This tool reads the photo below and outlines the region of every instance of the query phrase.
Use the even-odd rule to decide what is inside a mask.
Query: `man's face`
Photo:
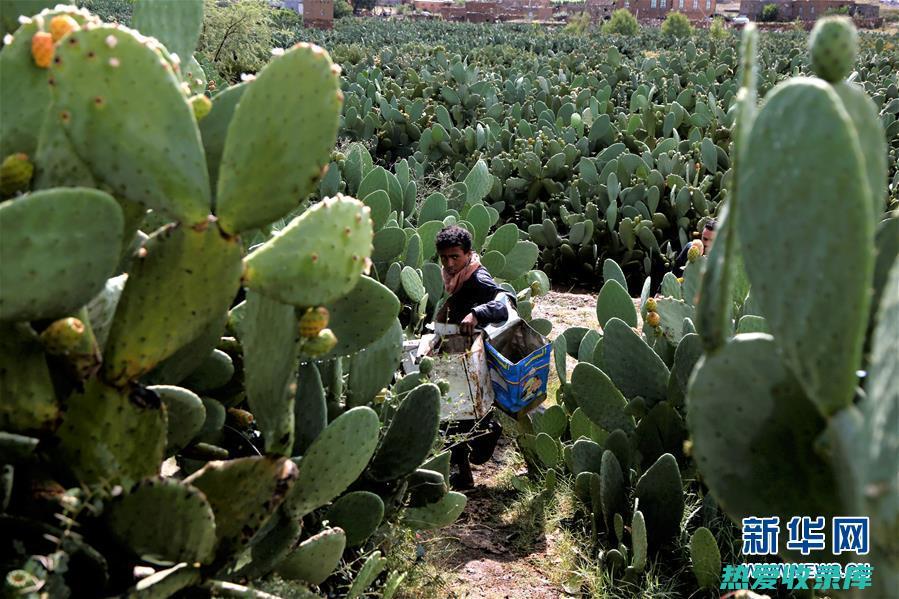
[[[702,232],[701,239],[704,247],[703,254],[706,255],[708,254],[712,246],[713,241],[716,233],[714,230],[709,230],[704,228]]]
[[[465,252],[461,247],[455,246],[438,250],[441,263],[447,273],[454,275],[468,265],[471,256],[471,252]]]

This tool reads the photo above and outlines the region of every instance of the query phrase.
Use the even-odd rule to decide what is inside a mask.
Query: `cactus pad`
[[[239,286],[241,262],[239,258],[241,250],[238,240],[223,238],[215,225],[211,224],[202,232],[180,226],[170,226],[155,232],[145,245],[146,254],[133,265],[116,313],[105,349],[104,377],[110,382],[123,383],[149,372],[161,361],[198,336],[213,319],[226,312]]]
[[[440,528],[452,524],[461,514],[465,507],[467,499],[464,494],[451,491],[439,501],[416,508],[407,508],[403,518],[403,523],[414,529],[426,530]]]
[[[626,399],[641,395],[650,406],[658,401],[665,399],[669,374],[668,368],[659,356],[623,321],[613,317],[607,324],[604,339],[604,362],[605,370]]]
[[[717,352],[701,359],[692,378],[687,404],[687,419],[693,442],[693,454],[708,486],[719,503],[732,519],[738,522],[744,517],[765,515],[780,516],[783,523],[796,514],[814,514],[828,517],[853,510],[849,507],[841,505],[837,493],[809,493],[808,489],[838,489],[837,478],[831,463],[815,449],[817,440],[825,427],[825,422],[780,357],[772,337],[762,334],[737,335]],[[722,418],[721,414],[731,414],[735,417]]]
[[[46,7],[57,3],[52,1],[32,2],[32,6],[26,8],[19,2],[6,0],[0,3],[0,9],[5,21],[8,16],[16,32],[10,44],[5,45],[0,53],[0,157],[19,151],[33,156],[38,146],[38,133],[51,101],[51,89],[48,83],[49,75],[48,71],[35,65],[32,56],[32,37],[44,26],[48,26],[53,16],[59,14],[71,15],[79,24],[100,22],[86,11],[76,10],[71,7],[60,7],[61,10],[44,10],[41,17],[20,25],[16,5],[25,10],[25,16],[31,16]]]
[[[217,94],[210,113],[198,123],[205,152],[208,172],[211,186],[216,189],[221,158],[224,147],[229,126],[238,103],[252,81],[242,83],[231,86]]]
[[[243,95],[230,123],[220,165],[217,196],[217,213],[224,230],[233,233],[259,227],[284,216],[312,191],[322,175],[335,142],[343,97],[340,91],[339,71],[322,48],[301,42],[266,65]],[[304,302],[312,305],[323,302]]]
[[[767,283],[753,286],[752,296],[766,320],[785,359],[806,392],[824,414],[831,414],[852,402],[870,304],[869,286],[873,269],[874,216],[859,137],[839,97],[829,84],[816,79],[794,78],[770,91],[752,127],[738,183],[741,194],[753,199],[752,210],[741,210],[737,224],[739,241],[749,280]],[[796,177],[793,170],[780,168],[777,155],[795,156],[803,177]],[[829,268],[839,276],[821,276],[820,257],[827,256]],[[801,198],[815,198],[816,218],[808,219],[808,204]],[[790,260],[771,260],[771,251]]]
[[[346,403],[349,408],[367,404],[372,401],[379,392],[391,382],[394,373],[399,366],[402,354],[403,330],[399,321],[395,320],[393,326],[378,340],[361,351],[354,354],[348,361],[349,375],[346,392]]]
[[[290,580],[300,580],[313,584],[320,584],[326,580],[338,565],[346,545],[346,538],[343,530],[339,528],[329,528],[306,540],[283,561],[277,568],[277,573],[283,578]]]
[[[599,503],[607,525],[611,525],[614,515],[626,513],[627,507],[627,497],[625,489],[625,482],[624,473],[618,460],[611,450],[607,450],[602,453],[601,468],[598,478],[599,486]],[[595,494],[591,488],[591,495]],[[594,497],[594,503],[598,499]]]
[[[191,391],[181,387],[160,385],[147,388],[157,394],[166,408],[167,420],[167,438],[166,453],[170,455],[185,447],[201,430],[206,418],[206,410],[201,399]]]
[[[378,495],[367,491],[356,491],[346,494],[335,501],[328,511],[325,517],[331,526],[339,527],[345,531],[347,547],[355,547],[362,545],[375,531],[381,523],[384,513],[384,503]]]
[[[324,359],[355,353],[371,345],[387,333],[394,324],[400,311],[400,303],[396,295],[383,285],[368,277],[362,277],[354,289],[345,296],[327,306],[331,315],[331,329],[337,337],[338,342],[335,348]]]
[[[636,485],[635,494],[639,501],[639,507],[645,516],[649,539],[649,547],[655,550],[679,536],[684,507],[684,496],[682,482],[676,459],[670,454],[664,454],[641,476]]]
[[[380,423],[374,411],[365,406],[349,410],[331,422],[306,451],[300,463],[299,478],[285,505],[286,511],[294,517],[300,517],[325,504],[344,491],[364,470],[376,448]]]
[[[689,548],[693,572],[701,588],[717,589],[721,570],[721,555],[714,536],[708,528],[700,527],[691,536]]]
[[[440,418],[440,392],[436,385],[426,384],[417,387],[403,399],[392,418],[388,429],[372,461],[369,473],[372,478],[382,481],[395,479],[410,473],[417,469],[427,456],[437,436]]]
[[[21,433],[37,432],[50,429],[54,426],[59,416],[59,408],[44,353],[40,342],[31,327],[23,323],[3,323],[0,327],[0,396],[4,397],[0,405],[0,430]]]
[[[213,319],[200,333],[153,369],[144,379],[147,383],[181,384],[200,392],[204,390],[203,383],[210,381],[186,380],[196,373],[198,377],[206,379],[203,372],[198,372],[211,357],[211,353],[219,343],[225,328],[226,313],[221,313],[218,317]],[[220,368],[228,368],[224,364]],[[199,382],[199,386],[191,386]],[[233,361],[231,367],[233,373]]]
[[[625,412],[626,400],[605,373],[591,364],[582,362],[575,367],[571,379],[571,389],[582,412],[594,423],[607,431],[612,431],[619,429],[629,432],[633,430],[635,425],[633,417]]]
[[[88,485],[131,484],[145,477],[156,475],[163,460],[166,440],[166,418],[164,409],[156,393],[138,389],[133,392],[112,388],[93,378],[87,382],[83,391],[74,393],[68,400],[66,413],[58,433],[59,443],[57,450],[60,460],[80,483]]]
[[[296,478],[297,472],[295,465],[287,458],[263,457],[250,457],[221,462],[212,462],[186,479],[184,483],[195,487],[203,492],[212,508],[216,523],[216,562],[221,564],[232,560],[240,550],[246,547],[250,540],[269,519],[284,499]]]
[[[176,2],[160,0],[137,0],[134,4],[132,19],[132,26],[146,36],[154,37],[164,44],[169,52],[177,54],[184,65],[191,56],[199,39],[203,18],[203,0],[180,0]]]
[[[350,292],[356,285],[361,274],[368,269],[372,238],[372,227],[367,208],[355,199],[339,196],[318,203],[296,218],[276,236],[261,246],[247,258],[245,278],[247,286],[283,303],[303,307],[327,304]]]
[[[175,562],[196,562],[207,563],[212,559],[216,536],[216,526],[212,508],[202,493],[191,486],[181,484],[175,480],[154,477],[142,481],[127,492],[113,499],[105,506],[103,517],[106,525],[117,542],[139,557],[147,556],[159,560]]]
[[[616,279],[608,279],[603,285],[597,298],[597,316],[600,326],[604,328],[609,320],[614,317],[621,319],[632,327],[637,327],[637,316],[633,301],[624,287]]]
[[[899,465],[899,435],[896,431],[899,414],[899,367],[896,357],[899,352],[899,259],[895,259],[890,272],[881,302],[873,337],[866,390],[868,398],[861,406],[866,415],[867,426],[859,452],[866,454],[864,471],[866,488],[877,490],[865,496],[872,514],[872,524],[884,531],[874,545],[882,545],[885,551],[896,555],[899,551],[899,484],[895,476]]]
[[[299,366],[297,378],[297,386],[295,402],[295,437],[292,455],[304,455],[312,443],[327,426],[327,409],[325,392],[318,369],[311,363],[306,363]]]
[[[116,266],[122,242],[123,215],[118,205],[108,194],[95,190],[76,188],[38,192],[0,204],[0,254],[16,258],[0,260],[0,320],[32,320],[59,317],[82,306],[101,290]]]
[[[72,33],[58,49],[56,61],[51,71],[54,82],[54,106],[60,127],[64,128],[76,152],[100,182],[105,184],[117,195],[167,213],[174,218],[191,226],[204,222],[210,211],[210,192],[202,145],[191,108],[180,91],[180,80],[153,47],[153,42],[123,28],[103,26]],[[169,149],[164,152],[157,151],[161,146]]]
[[[642,572],[646,565],[648,550],[648,542],[646,524],[642,512],[638,510],[634,513],[632,521],[631,530],[633,553],[632,567],[638,572]]]
[[[808,40],[811,65],[812,70],[821,78],[830,83],[836,83],[846,78],[850,73],[857,59],[858,47],[858,38],[857,33],[850,18],[845,17],[831,16],[822,18],[817,20]]]
[[[289,456],[294,444],[294,399],[296,378],[297,322],[294,307],[276,302],[255,292],[248,292],[246,312],[241,327],[241,342],[243,346],[245,384],[248,403],[264,437],[266,452]]]

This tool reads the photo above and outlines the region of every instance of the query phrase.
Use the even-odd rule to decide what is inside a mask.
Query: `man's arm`
[[[496,298],[497,294],[502,293],[503,289],[499,287],[486,270],[480,270],[476,273],[477,293],[477,303],[471,312],[477,320],[477,323],[482,325],[500,322],[504,322],[508,317],[508,310],[504,302]]]

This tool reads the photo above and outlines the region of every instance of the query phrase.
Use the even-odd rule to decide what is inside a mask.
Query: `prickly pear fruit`
[[[319,332],[317,336],[313,338],[306,339],[302,347],[302,352],[310,357],[317,357],[328,353],[337,345],[337,338],[333,332],[329,329],[324,329]]]
[[[195,118],[198,122],[208,115],[212,109],[212,101],[204,94],[198,94],[191,97],[189,101],[193,110]]]
[[[53,43],[57,42],[70,32],[79,29],[79,25],[75,19],[68,15],[57,15],[51,19],[49,27]]]
[[[0,165],[0,195],[4,198],[12,196],[18,193],[27,191],[34,173],[34,167],[25,153],[15,153],[6,157]]]
[[[314,338],[318,336],[320,332],[328,326],[329,320],[329,311],[324,307],[319,307],[315,308],[308,308],[299,319],[298,323],[299,333],[302,338]]]
[[[656,327],[660,326],[661,319],[660,315],[656,312],[649,312],[646,318],[646,322],[649,326]]]
[[[4,582],[4,591],[9,592],[9,596],[15,596],[19,594],[25,594],[26,589],[34,587],[40,582],[34,575],[27,571],[19,569],[10,571],[6,576]]]
[[[226,422],[234,427],[242,430],[250,428],[250,427],[254,420],[253,414],[245,410],[237,408],[228,408],[227,413],[227,418]]]
[[[811,66],[816,75],[828,82],[835,83],[843,80],[849,75],[856,61],[858,49],[858,42],[857,33],[850,18],[832,16],[822,18],[817,21],[809,37],[809,45]]]
[[[703,243],[699,240],[695,240],[691,243],[691,247],[688,251],[687,257],[689,262],[695,262],[699,257],[703,255]]]
[[[69,317],[55,321],[41,333],[40,337],[47,352],[52,355],[65,355],[70,352],[78,350],[85,334],[85,327],[82,321],[73,317]]]
[[[448,381],[441,379],[436,383],[442,395],[447,395],[450,391],[450,385]]]
[[[645,305],[646,311],[650,313],[655,312],[657,308],[657,304],[655,298],[650,297],[646,301]]]
[[[35,65],[41,68],[49,68],[54,55],[54,44],[52,36],[50,33],[39,31],[32,38],[32,55]]]
[[[429,375],[432,371],[434,366],[434,362],[433,358],[425,356],[427,357],[423,357],[419,365],[419,372],[423,375]]]

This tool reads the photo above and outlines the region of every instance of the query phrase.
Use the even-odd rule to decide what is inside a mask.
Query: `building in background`
[[[616,0],[615,8],[624,8],[633,13],[638,20],[647,20],[664,19],[669,12],[681,12],[691,20],[698,21],[707,19],[714,15],[717,7],[717,0]]]
[[[879,19],[879,5],[856,2],[852,0],[740,0],[740,14],[744,15],[753,20],[759,20],[766,5],[775,5],[777,9],[777,21],[814,21],[823,16],[834,13],[845,14],[861,19]]]
[[[334,4],[333,0],[303,0],[303,18],[304,26],[308,28],[325,29],[329,29],[333,28],[333,24]]]

